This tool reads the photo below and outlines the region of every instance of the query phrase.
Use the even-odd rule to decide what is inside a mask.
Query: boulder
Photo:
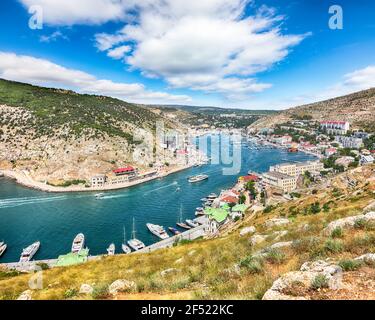
[[[22,292],[20,296],[16,299],[19,300],[32,300],[32,292],[31,290],[27,290],[23,292]]]
[[[280,226],[289,224],[291,222],[288,219],[284,218],[274,218],[265,222],[265,226],[268,228],[270,228],[276,226]]]
[[[370,211],[365,214],[357,215],[344,218],[333,221],[324,229],[324,234],[329,235],[337,228],[343,228],[341,229],[348,228],[353,228],[357,220],[363,220],[367,222],[375,222],[375,213],[374,211]]]
[[[274,240],[278,240],[282,238],[283,237],[288,234],[288,231],[284,230],[282,231],[277,231],[272,234],[272,236],[275,236]]]
[[[375,254],[369,253],[364,255],[363,255],[355,259],[355,260],[360,261],[367,263],[375,263]]]
[[[290,241],[286,242],[279,242],[274,244],[269,247],[271,249],[277,249],[284,248],[292,246],[293,242],[294,241]]]
[[[112,295],[114,295],[118,293],[119,292],[130,292],[136,290],[136,284],[135,282],[123,279],[119,279],[112,283],[109,287],[109,293]]]
[[[240,232],[240,235],[241,237],[246,235],[250,233],[255,233],[256,231],[255,227],[253,226],[249,227],[247,227],[243,228]]]
[[[253,247],[254,246],[265,241],[267,237],[266,235],[254,234],[256,235],[253,235],[250,239],[250,243]]]
[[[92,294],[93,292],[93,287],[91,285],[87,284],[82,284],[79,291],[79,294]]]

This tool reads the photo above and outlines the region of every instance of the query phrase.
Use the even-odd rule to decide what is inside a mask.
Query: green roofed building
[[[238,204],[232,208],[232,212],[239,212],[243,213],[247,210],[248,206],[244,204]]]
[[[217,209],[213,208],[210,217],[219,223],[219,224],[225,221],[227,218],[229,214],[227,210],[220,208]]]
[[[65,266],[70,266],[87,262],[88,259],[89,249],[84,249],[77,253],[67,253],[69,254],[59,256],[57,261],[56,266],[60,267]]]

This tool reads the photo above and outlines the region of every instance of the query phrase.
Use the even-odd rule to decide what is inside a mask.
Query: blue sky
[[[255,109],[280,109],[341,95],[375,86],[375,5],[374,1],[316,0],[275,1],[267,0],[189,0],[80,0],[2,0],[0,4],[1,29],[0,38],[0,77],[40,85],[69,88],[80,92],[109,95],[133,102],[146,103],[209,105]],[[340,5],[343,10],[344,30],[332,30],[327,26],[331,15],[327,12],[331,5]],[[28,8],[37,4],[42,10],[42,29],[30,30]]]

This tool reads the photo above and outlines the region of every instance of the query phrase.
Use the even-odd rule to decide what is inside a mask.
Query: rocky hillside
[[[375,88],[336,98],[324,101],[288,109],[278,114],[261,119],[250,126],[250,128],[260,128],[269,127],[295,119],[311,119],[319,121],[322,120],[342,120],[349,121],[354,127],[365,128],[371,131],[375,131]]]
[[[120,166],[133,161],[132,154],[132,148],[139,142],[134,139],[135,132],[141,130],[153,133],[155,129],[156,121],[163,120],[167,128],[179,128],[179,123],[172,119],[166,118],[151,109],[128,103],[120,100],[102,96],[84,95],[67,90],[39,87],[0,79],[0,169],[16,168],[29,170],[36,179],[42,181],[48,179],[87,179],[95,173],[105,172],[116,166]],[[143,161],[138,161],[138,165],[147,167],[152,160],[152,154],[144,157]]]
[[[315,190],[307,190],[294,200],[271,208],[263,212],[248,212],[245,219],[229,226],[218,238],[182,243],[171,248],[147,254],[107,257],[78,266],[45,270],[43,274],[43,290],[32,290],[27,287],[30,275],[0,270],[0,299],[107,299],[292,299],[374,299],[375,295],[375,212],[375,166],[367,166],[354,169],[333,179],[327,188],[317,186]]]

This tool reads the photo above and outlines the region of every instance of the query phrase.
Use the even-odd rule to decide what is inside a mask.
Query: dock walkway
[[[182,240],[194,240],[198,238],[206,235],[205,229],[206,225],[201,225],[196,227],[164,240],[160,241],[149,246],[141,250],[132,253],[130,254],[143,253],[148,253],[160,249],[174,247],[172,246]],[[36,271],[44,265],[46,265],[50,268],[55,267],[58,259],[47,259],[45,260],[37,260],[24,263],[17,262],[0,264],[0,268],[3,267],[10,270],[15,270],[23,272],[27,272]],[[106,255],[99,255],[97,256],[89,256],[88,261],[98,260]]]

